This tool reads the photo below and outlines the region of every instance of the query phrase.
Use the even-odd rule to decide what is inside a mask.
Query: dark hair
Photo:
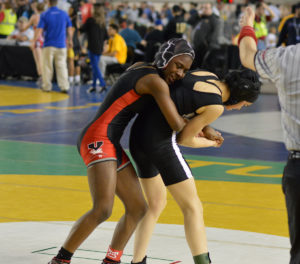
[[[42,2],[38,2],[36,6],[37,10],[41,12],[44,11],[45,7],[45,4]]]
[[[181,11],[181,9],[179,5],[175,5],[172,7],[172,11],[175,13],[177,13]]]
[[[49,0],[49,2],[51,6],[56,5],[57,5],[58,1],[59,0]]]
[[[186,54],[187,55],[191,56],[193,60],[195,58],[195,54],[193,49],[189,43],[185,39],[181,38],[172,38],[166,42],[161,45],[159,50],[155,55],[155,59],[154,63],[157,68],[164,68],[169,64],[170,60],[177,56]]]
[[[257,2],[255,6],[257,8],[259,8],[263,5],[262,2]]]
[[[261,82],[259,81],[258,74],[252,70],[246,69],[241,70],[236,70],[229,73],[225,77],[225,82],[230,90],[230,96],[228,100],[223,105],[233,105],[238,103],[242,101],[253,102],[257,99],[260,92]]]
[[[117,31],[118,33],[119,28],[116,24],[112,23],[108,25],[110,26],[108,27],[110,27]]]

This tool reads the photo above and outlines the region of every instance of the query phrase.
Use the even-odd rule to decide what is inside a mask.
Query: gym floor
[[[40,91],[33,82],[19,81],[0,81],[0,235],[1,246],[0,251],[2,262],[15,264],[28,263],[34,264],[47,263],[64,241],[71,227],[72,223],[90,208],[91,202],[86,175],[86,169],[77,151],[76,144],[78,133],[94,115],[106,94],[87,94],[85,85],[72,87],[69,94],[60,93],[55,86],[54,91],[47,93]],[[289,247],[287,217],[284,198],[281,187],[281,178],[287,155],[282,139],[279,104],[276,94],[264,94],[250,107],[244,108],[240,111],[226,111],[212,126],[219,130],[225,138],[222,148],[204,149],[181,148],[192,169],[203,206],[211,256],[214,264],[272,264],[281,264],[289,262]],[[160,218],[148,251],[149,263],[193,263],[184,237],[183,218],[179,209],[172,197],[168,194],[168,204]],[[100,263],[99,259],[104,257],[116,222],[123,213],[123,206],[116,197],[113,214],[107,223],[103,224],[86,240],[75,254],[71,264]],[[123,263],[130,263],[132,254],[133,238],[124,251]],[[126,129],[122,143],[127,150],[127,144],[129,129]]]

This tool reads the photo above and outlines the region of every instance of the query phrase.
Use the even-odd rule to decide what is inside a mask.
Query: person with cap
[[[283,172],[282,185],[286,203],[291,246],[290,255],[290,264],[300,264],[300,168],[300,44],[268,49],[263,51],[257,51],[257,40],[253,28],[254,12],[249,6],[240,21],[241,30],[239,40],[239,48],[241,63],[248,68],[257,71],[261,78],[268,79],[274,83],[278,91],[279,102],[281,107],[281,119],[283,131],[283,137],[285,145],[289,153],[287,163]]]
[[[186,74],[184,78],[170,85],[170,93],[179,113],[190,120],[179,134],[172,130],[165,120],[158,107],[154,106],[139,114],[131,128],[130,141],[130,152],[136,164],[138,175],[148,202],[148,209],[146,214],[139,224],[135,234],[133,264],[146,264],[146,250],[156,222],[166,203],[166,187],[183,212],[185,235],[195,264],[210,264],[205,229],[202,205],[197,193],[195,182],[190,168],[183,156],[177,144],[187,147],[197,148],[204,147],[220,147],[224,139],[221,135],[208,125],[218,118],[225,110],[240,109],[244,106],[249,106],[258,98],[261,84],[256,73],[247,69],[229,72],[224,80],[220,80],[216,75],[210,72],[195,70]]]
[[[74,224],[67,239],[58,253],[48,264],[56,264],[70,263],[72,255],[81,244],[93,231],[98,225],[110,217],[113,206],[115,193],[120,198],[124,205],[125,211],[116,228],[105,259],[102,263],[119,263],[124,249],[138,223],[145,214],[147,206],[135,171],[120,143],[120,139],[126,126],[133,117],[147,107],[152,97],[156,101],[170,126],[175,131],[180,131],[186,123],[178,113],[169,93],[169,84],[184,77],[187,70],[191,67],[194,57],[194,52],[189,43],[183,39],[172,39],[162,45],[153,64],[148,64],[140,62],[133,65],[123,73],[110,89],[92,121],[84,128],[79,137],[77,147],[87,167],[88,180],[93,203],[93,207]]]

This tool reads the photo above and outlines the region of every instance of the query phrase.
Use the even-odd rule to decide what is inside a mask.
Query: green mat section
[[[8,141],[0,140],[0,174],[25,174],[48,175],[67,175],[86,176],[86,168],[75,146],[49,144],[28,142],[12,141]],[[281,184],[281,176],[285,163],[283,162],[275,162],[252,160],[235,159],[206,156],[184,155],[191,166],[194,177],[198,180],[225,181],[258,183]]]

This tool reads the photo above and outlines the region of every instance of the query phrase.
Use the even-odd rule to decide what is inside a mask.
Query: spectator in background
[[[199,15],[198,17],[197,3],[193,2],[191,2],[190,5],[190,9],[188,13],[187,20],[187,24],[191,25],[193,27],[197,24]]]
[[[262,50],[266,48],[265,39],[267,37],[268,33],[268,27],[267,23],[271,21],[275,16],[274,12],[270,9],[268,5],[262,2],[260,2],[256,4],[255,17],[254,27],[256,36],[258,40],[258,50]],[[269,13],[269,15],[266,15],[265,11],[267,10]]]
[[[116,12],[114,16],[114,18],[116,22],[116,23],[121,24],[124,19],[124,6],[121,4],[120,3],[117,7]]]
[[[167,21],[170,21],[173,17],[172,11],[170,7],[169,6],[168,2],[167,2],[165,3],[164,3],[162,7],[161,12],[162,17],[165,17]]]
[[[273,27],[270,27],[269,32],[266,38],[266,48],[271,48],[276,47],[277,39],[277,31],[275,26],[271,26]]]
[[[128,9],[126,11],[126,17],[131,19],[133,21],[137,21],[138,17],[139,11],[136,4],[134,3],[132,7],[128,7]]]
[[[141,17],[143,13],[145,13],[147,14],[147,10],[146,13],[145,11],[147,8],[147,2],[146,1],[142,1],[140,4],[140,6],[138,8],[138,17]]]
[[[16,14],[12,8],[12,5],[10,1],[8,0],[5,3],[4,1],[4,6],[3,10],[0,11],[0,38],[6,38],[14,31],[16,23],[17,23],[17,18]]]
[[[102,74],[104,73],[100,71],[98,64],[102,59],[100,59],[101,55],[103,51],[104,42],[108,39],[108,35],[106,30],[105,17],[104,7],[99,4],[94,4],[93,12],[91,17],[87,19],[85,23],[81,26],[80,31],[86,33],[88,41],[88,54],[92,68],[93,80],[92,87],[88,88],[88,92],[96,92],[97,80],[99,80],[101,88],[100,92],[105,90],[106,84]]]
[[[152,4],[150,5],[149,6],[150,12],[148,16],[152,24],[154,24],[154,23],[156,20],[161,18],[161,16],[159,12],[158,12],[153,4]]]
[[[185,23],[184,18],[182,15],[182,11],[179,5],[174,5],[172,9],[173,17],[164,28],[164,37],[165,41],[166,41],[172,38],[182,38],[184,31],[185,33],[186,27],[186,21]]]
[[[192,41],[194,49],[196,54],[194,62],[194,67],[201,67],[205,54],[211,49],[218,48],[219,46],[218,40],[220,31],[220,23],[219,18],[213,13],[212,4],[210,3],[204,3],[200,12],[202,14],[198,17],[199,21],[193,30],[192,35]]]
[[[118,26],[115,24],[111,23],[108,27],[108,35],[109,37],[108,46],[107,50],[103,52],[101,57],[100,64],[100,70],[104,77],[105,77],[106,71],[106,66],[110,64],[118,63],[123,64],[126,62],[127,56],[127,46],[125,41],[119,33],[118,35]]]
[[[78,6],[75,1],[75,3],[73,3],[68,12],[71,20],[72,26],[73,43],[73,47],[69,47],[68,50],[67,55],[68,61],[69,81],[70,85],[74,85],[72,84],[79,85],[80,83],[80,66],[78,65],[79,57],[81,51],[81,47],[79,39],[79,25],[78,10]]]
[[[126,43],[127,47],[127,56],[130,56],[132,59],[134,56],[134,51],[137,47],[137,44],[142,42],[142,39],[138,32],[134,29],[134,22],[130,20],[128,20],[127,23],[127,27],[124,29],[120,31],[120,35],[122,36]]]
[[[292,17],[286,20],[280,33],[278,39],[277,47],[281,46],[284,42],[285,45],[291,45],[295,44],[300,43],[300,1],[295,7],[295,15]]]
[[[181,15],[184,19],[187,13],[187,11],[186,11],[183,3],[181,2],[180,4],[179,2],[179,6],[181,11]]]
[[[192,16],[198,14],[197,7],[197,3],[195,2],[190,2],[190,4],[189,15]]]
[[[57,6],[58,8],[68,13],[71,6],[70,2],[66,0],[59,0]]]
[[[137,21],[136,21],[139,27],[144,29],[139,29],[140,35],[142,36],[152,24],[148,17],[147,13],[145,12],[143,13],[142,14],[142,15],[138,17]]]
[[[30,5],[28,0],[18,0],[16,1],[17,5],[16,11],[17,17],[18,19],[23,16],[29,19],[34,12],[30,6]]]
[[[47,11],[41,14],[39,23],[36,31],[34,37],[34,43],[38,40],[41,34],[44,33],[44,42],[42,54],[43,54],[42,81],[43,80],[42,86],[42,90],[46,92],[50,92],[52,88],[53,66],[53,59],[55,63],[56,74],[58,85],[62,92],[68,93],[69,87],[67,65],[67,54],[66,43],[68,40],[68,47],[73,47],[72,36],[72,24],[68,15],[66,12],[57,8],[57,0],[49,0],[49,7]]]
[[[154,60],[155,53],[159,50],[159,48],[164,41],[163,27],[162,23],[160,19],[159,19],[155,21],[155,25],[154,29],[147,34],[146,33],[145,40],[146,44],[145,53],[145,61],[148,62],[153,62]]]
[[[37,71],[38,77],[37,84],[41,89],[42,83],[42,48],[44,40],[42,35],[40,35],[39,39],[35,42],[31,42],[31,47],[33,54]],[[31,5],[31,6],[34,11],[34,13],[30,18],[28,22],[24,28],[28,29],[32,26],[34,31],[35,31],[39,22],[40,18],[40,14],[44,11],[44,3],[38,3],[37,1],[33,1]]]
[[[17,29],[16,29],[6,38],[9,39],[14,39],[16,40],[16,44],[22,46],[30,46],[30,42],[33,38],[34,37],[34,33],[32,29],[30,28],[26,29],[26,25],[28,21],[29,20],[25,17],[20,17],[17,23]]]
[[[92,11],[93,3],[92,5],[93,0],[88,0],[88,2],[83,1],[79,2],[81,3],[80,11],[81,13],[81,23],[84,24],[88,18],[92,16]]]
[[[278,26],[278,32],[280,33],[286,20],[292,17],[294,17],[294,12],[293,14],[291,5],[284,4],[280,6],[280,22]]]

